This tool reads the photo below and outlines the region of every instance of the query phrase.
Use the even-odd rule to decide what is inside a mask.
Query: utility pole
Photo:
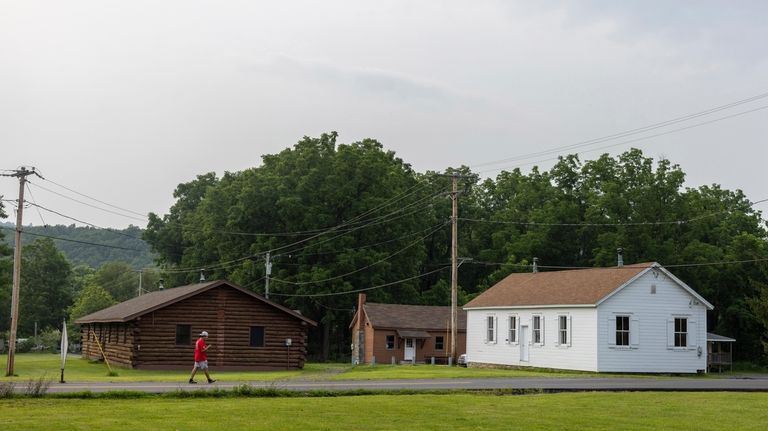
[[[271,256],[269,251],[266,252],[265,271],[265,298],[269,300],[269,283],[271,272],[272,267],[271,260]]]
[[[22,245],[21,241],[22,227],[22,219],[24,203],[24,187],[27,181],[26,177],[33,174],[39,176],[34,169],[30,170],[24,167],[22,167],[11,174],[2,174],[2,176],[19,177],[19,193],[15,234],[13,277],[11,309],[11,322],[9,340],[9,348],[7,361],[6,376],[12,376],[14,373],[14,364],[18,323],[19,305],[19,297],[21,266],[21,253]]]
[[[452,206],[452,215],[451,219],[452,227],[451,258],[451,352],[450,357],[453,364],[456,360],[457,318],[457,291],[458,269],[457,257],[458,249],[458,229],[457,225],[458,213],[458,192],[457,188],[458,176],[454,174],[452,177],[452,190],[451,194]]]
[[[141,270],[137,270],[139,277],[138,289],[137,296],[140,296],[142,293],[142,275],[143,271]]]

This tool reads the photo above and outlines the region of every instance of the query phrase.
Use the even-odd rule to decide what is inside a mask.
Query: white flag
[[[61,354],[61,369],[63,370],[65,366],[68,349],[68,340],[66,322],[64,320],[62,329],[61,348],[60,346]]]

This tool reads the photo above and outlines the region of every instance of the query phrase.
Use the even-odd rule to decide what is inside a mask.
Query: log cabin
[[[88,315],[76,320],[81,326],[82,342],[82,357],[90,359],[103,359],[123,367],[143,369],[186,369],[192,367],[195,340],[202,331],[208,331],[208,358],[210,366],[220,370],[257,370],[302,369],[306,360],[308,328],[317,325],[313,320],[226,280],[218,280],[151,292]]]

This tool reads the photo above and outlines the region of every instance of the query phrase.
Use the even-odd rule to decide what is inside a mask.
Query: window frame
[[[254,348],[262,348],[266,347],[266,327],[262,325],[251,325],[249,328],[249,347]],[[254,331],[256,328],[260,328],[261,336],[261,345],[254,344]]]
[[[385,338],[385,349],[388,350],[394,350],[395,348],[395,335],[386,335]],[[390,338],[391,340],[391,345],[390,342]]]
[[[613,335],[615,338],[615,346],[622,348],[630,348],[631,332],[631,328],[630,323],[631,317],[628,315],[621,314],[615,316],[615,334]],[[622,324],[626,321],[626,326]],[[619,324],[621,319],[622,325]]]
[[[445,337],[443,336],[435,336],[435,351],[444,351],[445,349]]]
[[[571,347],[571,342],[572,320],[570,314],[558,314],[558,327],[557,342],[558,346],[563,347]]]
[[[485,327],[486,331],[486,343],[490,344],[494,344],[497,342],[498,328],[496,316],[495,314],[487,314],[486,317],[486,323]]]
[[[519,322],[519,316],[516,314],[511,314],[507,316],[508,330],[508,335],[507,342],[510,344],[517,345],[519,342],[518,326]],[[514,322],[511,321],[514,319]]]
[[[673,346],[676,348],[685,349],[689,347],[688,338],[688,332],[689,326],[688,317],[680,317],[676,316],[672,319],[674,320],[673,328],[674,342]]]
[[[192,344],[191,328],[191,324],[176,324],[175,335],[175,346],[184,346]],[[180,333],[180,329],[184,329],[182,328],[186,328],[186,342],[180,342],[180,334],[182,338],[185,335],[182,333]]]
[[[531,318],[531,343],[535,346],[540,346],[544,345],[544,316],[541,314],[533,314]]]

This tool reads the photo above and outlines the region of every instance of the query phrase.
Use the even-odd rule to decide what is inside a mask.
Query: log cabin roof
[[[77,319],[75,323],[88,323],[127,322],[148,313],[210,290],[223,287],[228,287],[239,291],[311,325],[316,327],[317,323],[297,312],[270,301],[261,296],[225,280],[213,281],[160,290],[139,296]]]
[[[430,330],[445,330],[451,317],[451,308],[447,306],[432,306],[372,303],[366,302],[363,306],[368,320],[374,328],[380,329],[385,328],[393,329]],[[466,312],[458,307],[457,312],[457,330],[466,331]]]
[[[620,290],[642,274],[652,269],[659,271],[676,281],[679,285],[705,304],[709,309],[713,308],[710,304],[689,287],[656,262],[648,262],[619,267],[595,268],[529,273],[513,273],[491,287],[464,306],[465,309],[516,306],[532,307],[537,306],[554,306],[571,305],[582,306],[597,305]]]

